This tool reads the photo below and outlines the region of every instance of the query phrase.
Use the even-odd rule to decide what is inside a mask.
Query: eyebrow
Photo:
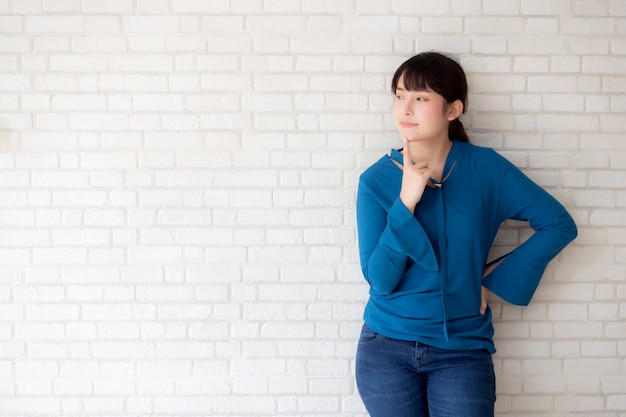
[[[424,92],[429,93],[434,91],[430,89],[420,89],[418,90],[412,90],[410,91]],[[406,92],[410,90],[407,90],[403,87],[398,86],[397,88],[396,86],[396,91],[402,91]]]

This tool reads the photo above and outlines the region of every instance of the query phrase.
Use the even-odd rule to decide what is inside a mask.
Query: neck
[[[452,141],[446,138],[445,140],[430,141],[426,142],[418,141],[409,142],[409,153],[414,163],[423,162],[427,163],[430,167],[441,167],[442,170],[448,154],[452,146]]]

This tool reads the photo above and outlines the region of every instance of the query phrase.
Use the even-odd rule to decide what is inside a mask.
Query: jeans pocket
[[[363,345],[375,342],[377,340],[383,337],[383,336],[369,328],[368,326],[364,324],[362,328],[359,340],[359,345]]]

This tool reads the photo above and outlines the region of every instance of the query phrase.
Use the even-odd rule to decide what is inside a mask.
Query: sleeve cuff
[[[517,305],[527,306],[531,300],[537,288],[545,270],[545,266],[535,266],[525,261],[514,252],[508,256],[482,281],[482,285],[507,302]]]
[[[389,227],[383,234],[383,240],[387,246],[396,251],[405,254],[422,267],[427,270],[432,271],[438,271],[439,269],[437,258],[431,243],[423,227],[404,205],[398,197],[388,212],[388,221]]]

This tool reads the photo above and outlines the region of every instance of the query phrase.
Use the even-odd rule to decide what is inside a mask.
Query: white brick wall
[[[354,384],[354,352],[367,290],[358,266],[354,217],[355,189],[359,173],[398,142],[391,122],[389,80],[397,65],[417,51],[436,49],[455,54],[468,72],[471,94],[466,123],[475,143],[496,148],[567,205],[579,225],[580,236],[549,268],[531,306],[523,309],[492,300],[497,331],[498,417],[626,417],[626,119],[626,3],[622,0],[206,0],[0,0],[0,416],[366,416]],[[529,236],[523,225],[509,224],[498,239],[499,251]]]

